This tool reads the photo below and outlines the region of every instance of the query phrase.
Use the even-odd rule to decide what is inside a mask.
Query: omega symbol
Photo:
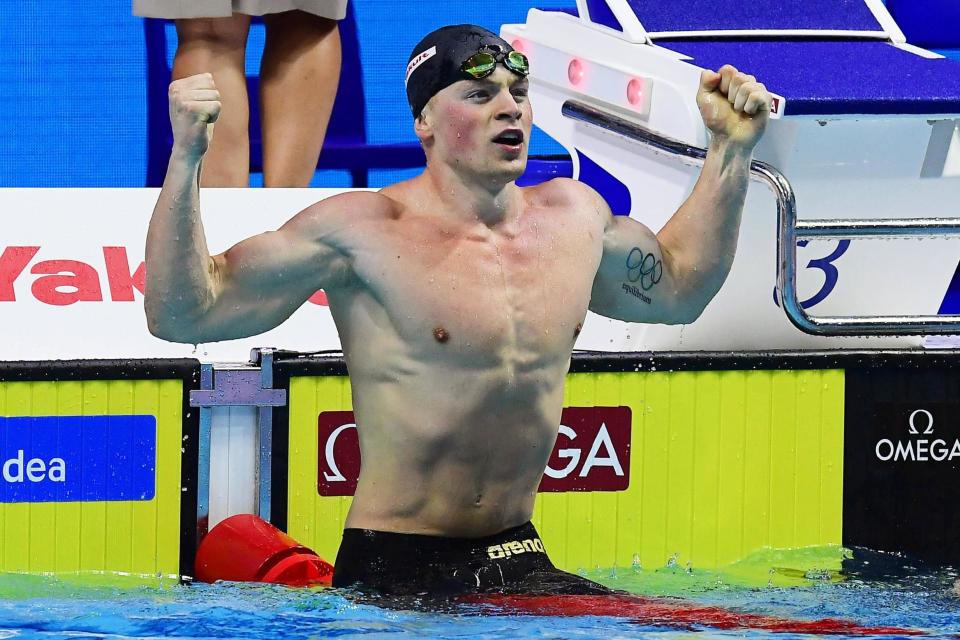
[[[330,470],[329,472],[324,472],[324,478],[329,482],[346,482],[346,478],[339,469],[336,463],[334,453],[334,449],[338,436],[344,431],[349,428],[356,428],[356,424],[350,423],[339,426],[328,437],[325,448],[325,456],[327,464]]]
[[[931,413],[924,409],[917,409],[912,412],[909,417],[909,428],[908,433],[917,435],[921,433],[917,430],[916,419],[916,415],[921,414],[926,416],[926,427],[922,434],[927,435],[934,433],[933,427],[934,419]]]

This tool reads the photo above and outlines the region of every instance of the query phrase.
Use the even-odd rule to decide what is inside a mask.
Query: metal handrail
[[[777,284],[783,308],[789,320],[799,329],[810,334],[835,336],[846,335],[881,336],[904,335],[960,335],[960,315],[810,316],[802,307],[797,294],[797,238],[838,238],[942,236],[960,236],[960,218],[877,219],[838,219],[807,221],[797,221],[795,196],[791,185],[782,173],[769,164],[755,160],[750,165],[751,177],[766,183],[776,196],[778,220],[777,262],[778,266]],[[564,117],[598,127],[678,158],[688,164],[702,166],[707,150],[656,133],[636,123],[578,101],[564,101],[561,112]]]

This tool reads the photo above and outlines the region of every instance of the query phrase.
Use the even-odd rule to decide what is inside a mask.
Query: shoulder
[[[399,204],[395,200],[379,192],[367,191],[349,191],[329,197],[315,203],[299,214],[309,219],[319,219],[333,221],[341,220],[356,223],[365,221],[393,217]]]
[[[399,205],[396,201],[377,192],[367,191],[348,191],[319,201],[309,206],[297,214],[284,225],[284,229],[313,237],[323,237],[340,236],[352,229],[362,228],[371,223],[376,223],[396,217]]]
[[[569,210],[573,213],[598,220],[605,224],[611,215],[609,207],[605,201],[594,189],[582,182],[568,178],[555,178],[539,185],[525,189],[529,201],[538,206],[560,209]]]

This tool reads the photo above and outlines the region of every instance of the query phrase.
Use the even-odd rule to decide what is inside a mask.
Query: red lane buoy
[[[199,581],[211,583],[219,580],[274,583],[292,586],[330,586],[334,567],[315,553],[269,523],[252,514],[239,514],[230,517],[217,524],[201,541],[195,559],[195,576]]]

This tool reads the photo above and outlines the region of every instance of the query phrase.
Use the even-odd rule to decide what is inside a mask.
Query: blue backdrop
[[[146,167],[146,63],[142,20],[131,15],[130,3],[123,0],[87,3],[80,9],[75,1],[51,0],[35,3],[0,0],[0,187],[143,187]],[[536,4],[533,0],[353,0],[356,12],[367,104],[367,133],[372,142],[413,141],[412,124],[403,88],[404,65],[412,47],[427,31],[452,22],[475,22],[496,31],[502,23],[524,22],[527,10]],[[256,70],[262,45],[262,30],[253,31],[248,52],[248,68]],[[343,185],[347,179],[345,175],[320,175],[314,184]],[[397,177],[396,171],[371,175],[372,187]],[[549,0],[550,8],[575,7],[575,0]]]
[[[0,187],[143,187],[146,169],[146,65],[142,20],[131,15],[129,1],[87,2],[80,11],[76,2],[51,0],[35,3],[0,0]],[[474,22],[496,30],[502,23],[523,22],[528,9],[535,5],[559,8],[576,6],[573,0],[353,0],[356,11],[367,104],[367,130],[371,142],[413,141],[414,137],[402,81],[407,54],[422,35],[436,27],[453,22]],[[252,32],[247,67],[256,69],[262,44],[262,31]],[[316,185],[346,185],[347,177],[330,171],[314,180]],[[399,172],[372,172],[371,185],[380,185],[405,175]],[[541,137],[534,140],[534,151],[542,153],[559,150]]]

